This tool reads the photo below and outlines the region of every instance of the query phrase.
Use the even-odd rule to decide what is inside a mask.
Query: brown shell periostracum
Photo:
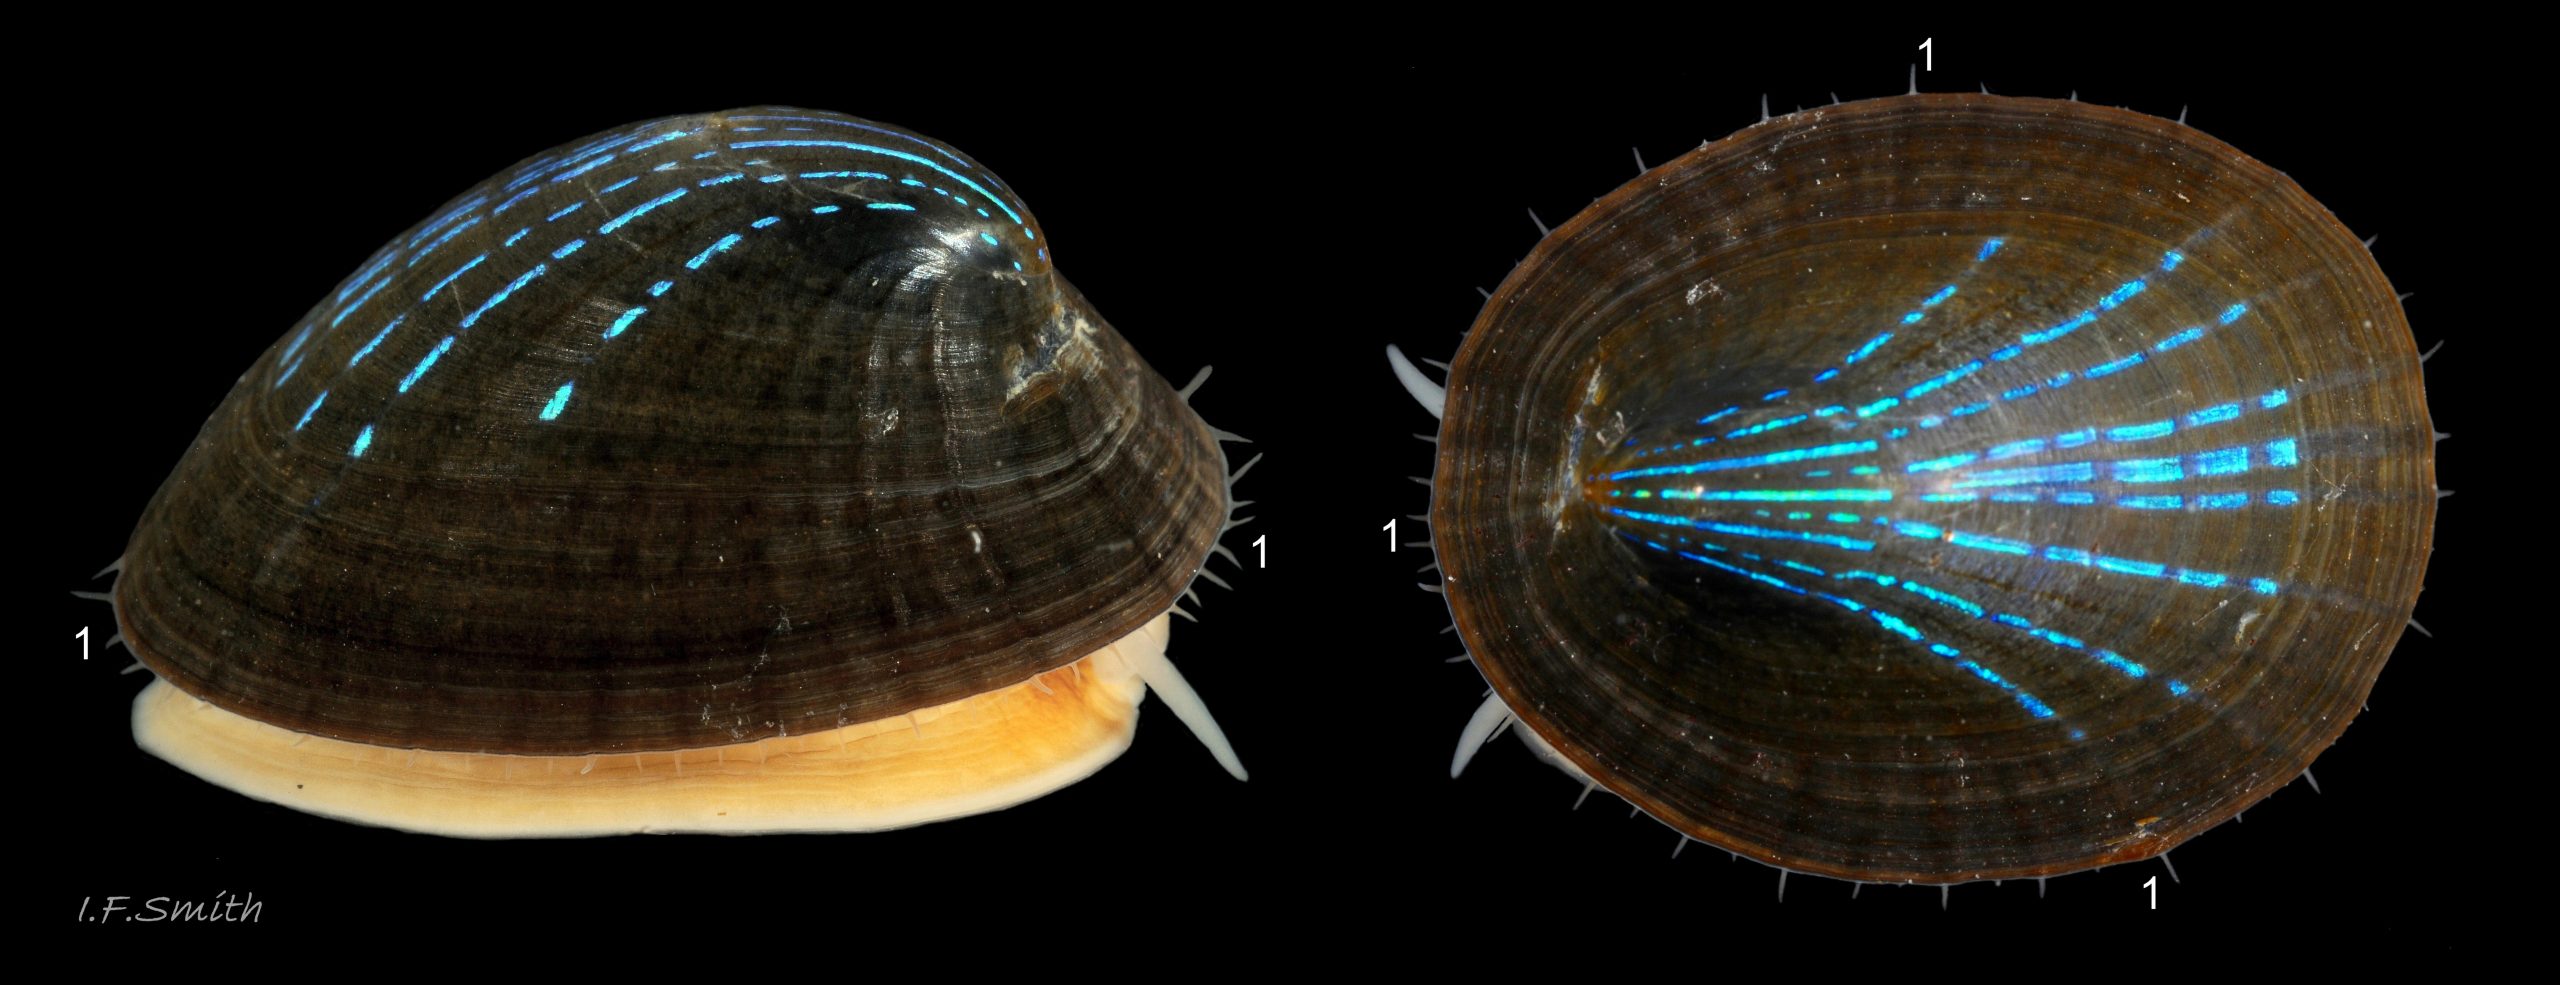
[[[1443,418],[1430,519],[1455,625],[1494,691],[1467,730],[1455,766],[1506,723],[1566,771],[1620,795],[1684,835],[1782,868],[1855,880],[1945,883],[2054,874],[2156,856],[2293,781],[2354,717],[2411,613],[2425,568],[2436,495],[2419,357],[2395,295],[2363,245],[2289,178],[2175,121],[2071,101],[1914,94],[1782,115],[1651,170],[1553,231],[1493,294],[1453,363],[1445,393],[1391,350],[1398,376]]]
[[[1044,233],[1001,181],[958,152],[903,130],[827,112],[768,108],[645,121],[551,151],[493,177],[376,253],[243,376],[145,511],[113,591],[124,639],[159,680],[136,703],[136,737],[151,751],[219,784],[306,810],[372,823],[463,835],[874,829],[1003,807],[1087,775],[1125,748],[1149,683],[1242,775],[1206,713],[1162,656],[1167,615],[1230,524],[1220,437],[1056,274]]]

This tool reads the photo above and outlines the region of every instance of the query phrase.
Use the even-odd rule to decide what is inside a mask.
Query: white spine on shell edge
[[[1247,774],[1232,746],[1197,693],[1187,682],[1160,649],[1134,648],[1133,652],[1123,652],[1139,676],[1208,750],[1222,767],[1239,781],[1246,780]]]
[[[1437,419],[1444,415],[1446,396],[1444,387],[1433,383],[1395,346],[1390,343],[1386,351],[1393,370],[1398,380],[1419,403]]]

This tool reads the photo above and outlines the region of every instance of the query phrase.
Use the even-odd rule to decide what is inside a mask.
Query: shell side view
[[[1790,870],[1857,880],[1947,883],[2056,874],[2156,856],[2293,781],[2352,721],[2417,601],[2437,498],[2420,360],[2397,299],[2365,248],[2289,178],[2180,123],[2074,101],[1914,94],[1775,117],[1647,172],[1547,235],[1489,299],[1440,388],[1391,349],[1398,378],[1441,417],[1431,537],[1456,628],[1494,692],[1462,737],[1457,767],[1506,723],[1551,761],[1693,838]]]
[[[134,730],[144,748],[217,784],[314,813],[421,831],[476,836],[886,828],[1000,808],[1083,778],[1127,748],[1141,697],[1153,687],[1238,779],[1244,770],[1164,652],[1168,617],[1232,525],[1223,441],[1055,271],[1046,234],[1004,183],[959,152],[905,130],[823,111],[759,108],[639,122],[536,156],[489,179],[381,249],[272,347],[232,390],[140,518],[112,592],[123,640],[158,679],[135,701]]]

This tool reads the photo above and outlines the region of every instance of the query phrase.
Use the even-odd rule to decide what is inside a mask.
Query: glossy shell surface
[[[1226,515],[1222,458],[1207,428],[1053,269],[1046,235],[1002,182],[957,151],[899,129],[822,111],[764,108],[636,123],[532,158],[464,194],[367,261],[243,376],[141,518],[115,589],[127,639],[149,669],[212,705],[298,731],[388,747],[570,755],[719,745],[880,720],[1018,683],[1086,655],[1162,616],[1205,557]]]
[[[1789,869],[1864,880],[1938,882],[2043,875],[2150,857],[2224,820],[2296,777],[2353,719],[2411,613],[2425,568],[2436,494],[2418,354],[2393,292],[2363,245],[2290,179],[2207,135],[2165,119],[2059,100],[1915,94],[1771,119],[1652,170],[1554,230],[1493,295],[1453,364],[1434,484],[1433,532],[1447,597],[1469,651],[1512,713],[1578,770],[1689,836]]]

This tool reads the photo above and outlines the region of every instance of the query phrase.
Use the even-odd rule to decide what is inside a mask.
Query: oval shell
[[[2292,781],[2351,721],[2415,604],[2434,514],[2432,443],[2416,352],[2395,296],[2363,246],[2289,179],[2208,136],[2169,121],[2069,101],[1916,94],[1784,116],[1689,153],[1602,199],[1540,244],[1488,303],[1452,367],[1434,489],[1433,536],[1458,630],[1504,706],[1564,763],[1691,837],[1789,869],[1870,881],[1950,882],[2059,873],[2157,855]]]
[[[694,749],[808,734],[899,718],[1027,682],[1159,624],[1211,548],[1227,517],[1223,458],[1209,429],[1054,270],[1044,232],[1002,182],[957,151],[896,128],[804,109],[754,109],[636,123],[533,158],[474,188],[385,247],[320,303],[241,379],[144,513],[115,591],[126,638],[148,668],[201,702],[279,728],[371,747],[556,757]]]

